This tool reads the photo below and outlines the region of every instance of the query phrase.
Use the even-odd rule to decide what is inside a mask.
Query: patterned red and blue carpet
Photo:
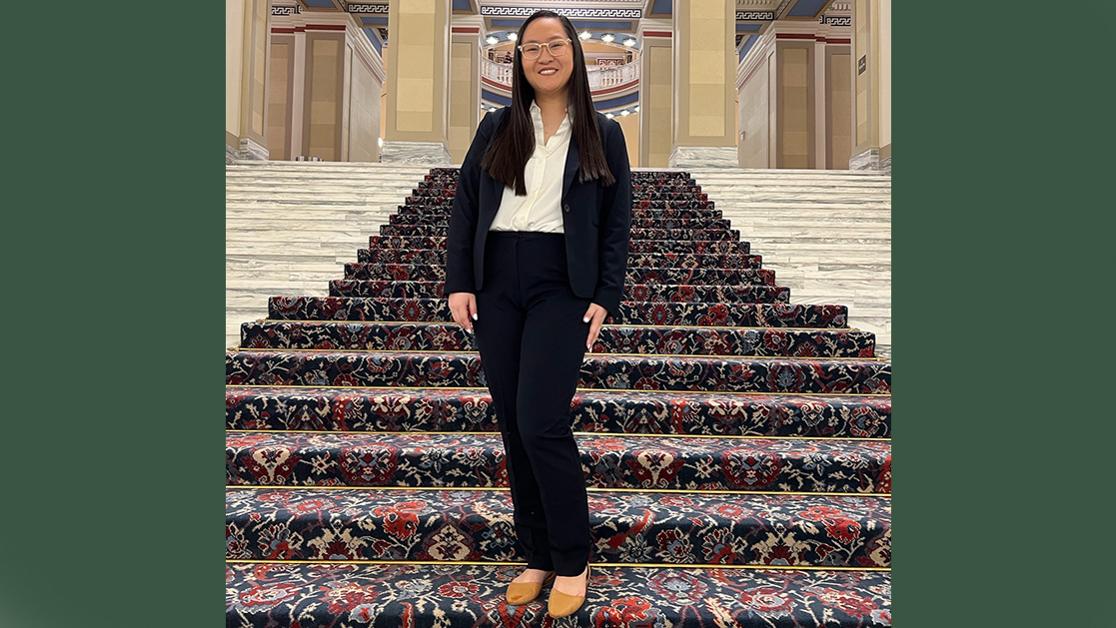
[[[621,627],[826,626],[891,626],[891,365],[875,355],[875,335],[848,327],[846,306],[796,304],[686,172],[633,172],[633,221],[625,299],[603,328],[584,364],[570,412],[589,493],[594,565],[587,601],[576,616],[557,621],[546,618],[547,589],[530,605],[507,605],[504,587],[525,565],[515,541],[501,440],[472,337],[452,323],[442,290],[448,217],[457,183],[458,170],[435,168],[329,288],[329,296],[271,297],[268,318],[242,324],[240,346],[226,352],[226,605],[227,626],[295,627],[418,626],[447,627],[569,625]]]

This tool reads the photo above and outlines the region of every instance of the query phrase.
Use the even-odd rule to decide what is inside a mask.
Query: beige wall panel
[[[387,59],[388,92],[384,140],[389,141],[416,141],[445,143],[448,151],[450,96],[449,62],[451,37],[449,31],[450,7],[449,0],[390,0],[388,21],[392,24],[391,51]]]
[[[341,95],[343,84],[343,36],[307,33],[307,86],[306,121],[304,132],[308,156],[317,156],[324,160],[340,160]]]
[[[669,41],[660,44],[656,43],[644,48],[643,53],[648,56],[642,68],[649,71],[645,74],[641,72],[642,89],[640,114],[649,116],[648,122],[644,124],[647,146],[645,151],[640,152],[646,155],[646,160],[636,160],[631,163],[641,163],[645,167],[665,167],[673,148],[672,141],[673,97],[672,88],[672,47]]]
[[[349,112],[349,160],[363,162],[378,161],[379,153],[377,144],[378,130],[378,114],[380,86],[372,70],[354,54],[352,65],[352,83]]]
[[[734,79],[737,59],[734,53],[735,3],[728,0],[689,0],[674,5],[674,30],[673,65],[677,74],[673,78],[676,86],[686,86],[673,92],[673,108],[674,124],[671,153],[675,146],[736,146],[735,123],[728,118],[736,115]]]
[[[253,0],[253,28],[252,43],[253,49],[252,70],[250,128],[252,132],[260,138],[264,137],[264,115],[267,95],[265,91],[267,50],[269,41],[269,35],[267,26],[269,6],[268,0]]]
[[[267,146],[270,159],[287,160],[291,158],[289,145],[290,139],[292,81],[293,67],[293,37],[289,35],[274,35],[272,39],[267,124]]]
[[[244,19],[245,0],[226,0],[226,68],[225,98],[226,102],[226,132],[238,136],[240,131],[240,119],[242,82],[244,58],[243,56],[245,23]]]
[[[428,14],[433,15],[437,7],[428,0],[400,0],[399,4],[400,10],[409,14]]]
[[[638,167],[639,145],[640,115],[638,112],[627,116],[616,116],[614,119],[620,124],[626,143],[630,167]]]
[[[870,70],[876,63],[871,54],[872,47],[870,22],[872,18],[869,0],[855,0],[853,22],[854,28],[854,54],[851,60],[854,83],[855,103],[855,119],[854,152],[859,147],[867,147],[875,142],[875,135],[873,127],[873,108],[870,102],[871,94],[870,78],[871,74]],[[868,57],[867,62],[869,70],[862,73],[857,72],[859,61],[863,57]]]
[[[450,103],[448,113],[447,147],[451,155],[452,163],[460,164],[464,159],[482,115],[479,109],[479,63],[480,49],[476,34],[456,35],[450,46],[450,69],[449,73],[450,89]]]
[[[713,84],[719,86],[725,82],[725,71],[723,60],[726,51],[722,50],[694,50],[690,51],[689,72],[691,84]]]
[[[399,131],[412,131],[414,132],[430,130],[430,112],[416,112],[396,111],[397,127]]]
[[[399,77],[397,83],[399,104],[398,111],[430,113],[434,110],[432,96],[434,88],[434,80],[429,78]],[[426,128],[420,130],[430,130],[430,117],[428,114]]]
[[[768,71],[765,61],[745,82],[741,91],[741,123],[744,133],[739,152],[741,160],[741,166],[747,168],[769,168],[770,105]]]
[[[878,66],[877,78],[879,86],[878,100],[879,106],[879,143],[881,147],[890,146],[891,142],[891,0],[879,0],[879,18],[877,55],[878,59]]]
[[[777,93],[778,111],[777,133],[778,137],[778,168],[814,168],[814,97],[811,87],[813,75],[813,44],[789,43],[778,43],[777,47],[778,81]]]
[[[827,113],[828,146],[826,167],[832,169],[847,169],[852,152],[852,106],[851,79],[852,63],[848,51],[842,52],[830,49],[827,55],[827,95],[826,99]]]

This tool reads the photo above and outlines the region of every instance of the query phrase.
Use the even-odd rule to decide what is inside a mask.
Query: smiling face
[[[547,48],[543,48],[537,58],[533,59],[521,54],[522,66],[527,80],[537,93],[546,94],[559,94],[565,91],[573,70],[574,56],[573,42],[570,42],[562,56],[553,56]],[[527,26],[518,45],[525,45],[529,43],[545,43],[570,38],[558,19],[551,17],[537,18]]]

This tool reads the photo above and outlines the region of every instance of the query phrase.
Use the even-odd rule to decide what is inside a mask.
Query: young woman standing
[[[527,559],[527,568],[508,584],[507,602],[520,605],[536,599],[543,585],[554,579],[547,610],[553,618],[577,612],[587,596],[591,545],[587,496],[579,452],[571,430],[570,405],[579,380],[581,364],[607,316],[615,313],[620,301],[627,264],[631,206],[631,175],[625,140],[619,124],[594,110],[581,43],[569,19],[544,9],[531,15],[518,30],[514,56],[511,106],[485,114],[462,165],[449,225],[445,290],[454,321],[474,335],[502,437],[514,509],[515,531]]]

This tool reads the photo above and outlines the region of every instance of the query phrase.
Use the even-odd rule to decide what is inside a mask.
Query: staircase
[[[717,206],[732,226],[744,232],[755,249],[764,252],[765,267],[775,271],[799,303],[842,303],[850,308],[850,324],[875,334],[877,355],[890,357],[891,335],[891,176],[866,171],[700,168],[689,171],[704,192],[717,201]]]
[[[238,345],[241,321],[267,316],[267,297],[281,293],[325,296],[327,282],[336,276],[353,251],[367,243],[367,235],[385,223],[402,198],[409,194],[429,171],[428,167],[373,163],[281,161],[240,161],[226,167],[226,347]]]
[[[501,441],[472,338],[451,322],[442,289],[447,221],[459,171],[435,167],[328,285],[328,295],[287,295],[268,298],[268,318],[241,324],[239,345],[226,351],[226,605],[228,626],[524,626],[544,624],[622,626],[890,626],[891,364],[876,356],[876,334],[849,326],[845,304],[791,302],[791,293],[687,171],[633,172],[633,224],[625,299],[587,354],[570,412],[588,488],[594,546],[589,597],[575,618],[546,620],[546,593],[528,605],[512,606],[504,601],[504,587],[526,564],[516,545]]]

